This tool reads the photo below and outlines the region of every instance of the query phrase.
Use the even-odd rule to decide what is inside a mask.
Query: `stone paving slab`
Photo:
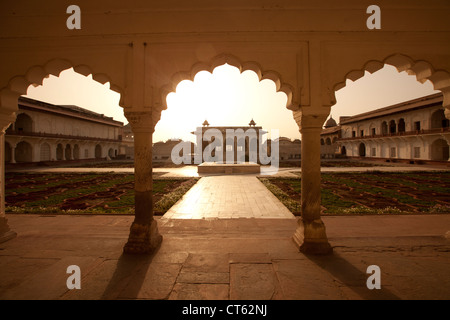
[[[170,296],[169,300],[229,300],[229,284],[220,284],[210,283],[206,284],[200,283],[177,283],[174,287]]]
[[[250,263],[234,263],[230,265],[230,299],[235,300],[270,300],[276,297],[279,290],[278,280],[273,268],[272,263],[263,264],[259,263],[254,264]]]
[[[254,176],[221,176],[203,177],[171,208],[164,214],[163,219],[194,219],[217,218],[223,219],[238,218],[294,218],[291,212]]]
[[[196,220],[174,219],[158,219],[159,229],[164,238],[160,248],[152,255],[122,255],[133,216],[65,216],[7,215],[10,227],[18,233],[17,237],[0,245],[0,299],[87,299],[91,300],[110,299],[167,299],[171,300],[258,299],[294,300],[329,299],[450,299],[450,279],[448,275],[450,264],[450,240],[444,236],[450,229],[450,215],[323,217],[334,252],[331,256],[308,256],[299,252],[291,238],[296,228],[297,219],[208,219]],[[66,267],[75,263],[81,267],[81,290],[69,290],[66,286]],[[369,265],[378,265],[381,270],[381,290],[369,290],[366,286],[367,275],[366,270]]]

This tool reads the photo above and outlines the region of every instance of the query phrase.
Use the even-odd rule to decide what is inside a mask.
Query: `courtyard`
[[[263,1],[189,2],[176,0],[165,2],[82,1],[78,7],[51,0],[43,6],[31,1],[1,3],[0,72],[0,300],[27,299],[97,300],[104,299],[193,300],[425,299],[448,300],[450,293],[448,272],[450,228],[448,170],[450,135],[450,45],[449,2],[409,0],[399,4],[385,0],[373,5],[350,0],[336,6],[334,1]],[[210,176],[199,174],[195,166],[172,168],[157,165],[156,161],[170,158],[152,151],[158,141],[190,140],[195,126],[243,126],[251,119],[249,126],[264,128],[285,147],[279,158],[293,162],[264,175]],[[7,165],[68,162],[97,159],[134,159],[134,166],[78,168],[28,167],[13,173]],[[418,166],[321,166],[320,159],[347,157],[413,164]],[[51,83],[54,77],[63,81],[65,71],[81,77],[67,80],[66,91]],[[164,315],[172,319],[184,315],[178,304],[170,304]],[[242,146],[226,141],[213,150],[221,155]],[[229,68],[223,82],[214,80],[221,67]],[[269,308],[269,318],[281,319],[279,310]],[[85,87],[82,79],[94,82],[100,88]],[[301,312],[297,302],[287,316]],[[269,143],[271,156],[277,153],[276,144]],[[186,144],[184,160],[193,156]],[[442,168],[420,166],[441,163]],[[165,311],[149,308],[151,315]],[[75,275],[67,275],[75,265]]]
[[[381,214],[431,214],[450,213],[450,172],[445,170],[425,171],[384,171],[393,167],[368,167],[367,171],[353,172],[345,160],[341,167],[338,162],[326,167],[337,170],[322,173],[321,191],[322,215]],[[109,172],[92,171],[84,174],[68,167],[65,172],[48,172],[36,173],[10,172],[6,174],[6,213],[97,214],[133,214],[134,202],[134,174],[127,172],[115,172],[111,168]],[[173,171],[169,168],[154,169],[153,178],[153,193],[156,215],[163,215],[195,185],[199,179],[210,179],[206,177],[192,176],[192,172],[182,167],[178,167]],[[288,171],[282,171],[273,176],[259,176],[259,180],[274,194],[293,215],[301,216],[301,172],[295,167]],[[222,205],[210,201],[202,194],[203,202],[209,205],[209,212]],[[219,176],[210,183],[226,186],[228,182]],[[236,197],[223,197],[223,202],[227,199],[236,201]],[[354,168],[361,168],[363,164],[357,163]],[[185,172],[189,172],[183,176],[176,172]],[[208,186],[209,190],[214,190],[213,184]],[[256,175],[235,175],[245,177]],[[233,193],[233,186],[227,193]],[[245,184],[241,193],[246,191]],[[91,166],[96,170],[101,170],[95,166]],[[247,208],[247,212],[252,212],[251,208]],[[246,217],[244,212],[239,217]],[[249,189],[250,193],[258,191]],[[242,205],[244,200],[240,196]]]
[[[6,173],[6,210],[8,220],[17,237],[0,245],[0,299],[27,299],[98,300],[102,299],[197,300],[297,300],[422,299],[445,300],[450,296],[450,285],[448,281],[450,214],[448,214],[450,171],[441,168],[376,166],[361,166],[349,167],[345,164],[340,167],[336,164],[324,167],[322,175],[322,216],[333,251],[333,255],[313,256],[299,252],[291,237],[298,226],[301,168],[282,168],[275,176],[239,175],[198,176],[192,168],[155,168],[153,174],[153,194],[158,228],[164,240],[151,255],[138,256],[122,253],[133,217],[134,175],[125,168],[94,166],[90,168],[39,168],[29,172],[16,171]],[[78,265],[82,273],[80,290],[68,290],[66,268],[70,265]],[[373,265],[379,266],[381,273],[381,290],[371,290],[365,285],[368,278],[367,268]],[[181,312],[181,308],[171,310],[175,316]]]
[[[446,171],[440,172],[393,172],[373,171],[371,172],[330,172],[322,174],[321,193],[322,214],[326,215],[347,214],[405,214],[450,213],[450,172]],[[296,178],[263,178],[265,183],[294,214],[300,215],[301,201],[301,172],[295,172],[300,177]]]
[[[8,190],[6,194],[7,212],[26,213],[57,213],[62,214],[67,213],[116,214],[134,214],[134,175],[127,173],[50,173],[36,174],[12,173],[6,175]],[[160,215],[165,213],[196,181],[196,177],[183,178],[155,179],[153,189],[153,199],[155,203],[155,212]],[[155,178],[160,174],[156,173]]]

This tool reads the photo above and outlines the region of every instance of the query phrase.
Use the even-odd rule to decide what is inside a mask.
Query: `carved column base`
[[[306,254],[317,255],[325,255],[332,254],[333,250],[331,246],[328,241],[326,234],[325,226],[320,218],[315,220],[310,221],[306,221],[301,218],[298,221],[298,226],[296,231],[293,237],[293,239],[300,251]]]
[[[14,238],[17,236],[17,233],[13,231],[11,231],[8,225],[7,220],[6,218],[2,217],[0,217],[0,243],[2,243]]]
[[[157,222],[154,220],[149,224],[141,224],[133,223],[130,229],[130,233],[128,241],[123,249],[124,253],[135,254],[146,254],[151,253],[160,246],[162,241],[162,237],[159,233],[157,226]]]

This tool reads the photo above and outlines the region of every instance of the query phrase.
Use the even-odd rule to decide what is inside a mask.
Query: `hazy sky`
[[[275,91],[275,84],[270,80],[259,81],[257,75],[251,71],[246,71],[241,74],[237,68],[226,65],[217,68],[211,73],[204,71],[197,74],[194,81],[182,81],[177,87],[176,93],[168,94],[168,109],[163,112],[160,120],[155,129],[153,142],[175,138],[193,141],[194,136],[189,133],[207,119],[211,126],[247,125],[251,119],[266,130],[277,129],[280,136],[286,136],[292,139],[300,138],[297,126],[292,117],[292,112],[285,108],[287,98],[284,93]],[[410,76],[404,72],[398,73],[394,67],[387,66],[373,74],[366,73],[364,77],[354,82],[348,80],[346,87],[336,92],[337,104],[332,107],[331,115],[337,122],[342,115],[353,115],[434,93],[432,84],[428,81],[421,85],[414,76]],[[43,81],[43,86],[29,87],[26,97],[61,105],[76,105],[112,117],[116,120],[128,123],[119,104],[119,94],[109,90],[109,84],[103,85],[94,81],[91,76],[85,77],[69,69],[61,73],[59,77],[51,76]]]

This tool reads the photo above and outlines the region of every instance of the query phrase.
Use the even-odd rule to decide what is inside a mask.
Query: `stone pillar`
[[[13,238],[17,235],[15,232],[11,231],[7,222],[5,211],[5,148],[4,150],[5,144],[5,131],[0,129],[0,187],[0,243],[4,242]]]
[[[238,159],[237,145],[238,147],[237,139],[238,139],[236,135],[233,138],[233,159],[234,163],[238,163],[239,157]]]
[[[226,157],[227,147],[226,130],[224,129],[221,130],[222,140],[222,162],[225,163],[226,163]]]
[[[53,143],[49,143],[50,145],[50,161],[55,161],[56,159],[56,152],[57,144]]]
[[[16,143],[12,143],[10,144],[11,150],[11,159],[10,163],[13,164],[17,163],[16,162],[15,159],[15,149],[17,144]],[[4,150],[4,142],[3,145],[3,149],[1,150]]]
[[[260,145],[260,138],[259,140],[260,134],[260,130],[262,129],[258,129],[254,130],[256,131],[256,140],[257,148],[256,153],[257,151],[256,158],[256,163],[258,164],[262,163],[260,161],[260,156],[259,158],[260,153],[260,149],[259,151]]]
[[[450,149],[450,136],[446,136],[442,135],[444,138],[444,139],[447,143],[448,148]],[[447,160],[445,160],[450,162],[450,153],[449,156]]]
[[[320,135],[323,123],[327,117],[302,116],[300,130],[302,135],[301,152],[301,202],[302,212],[301,217],[298,221],[298,226],[293,239],[298,246],[301,252],[309,254],[328,254],[332,253],[332,248],[327,239],[325,226],[320,217],[321,209],[321,193],[320,152]]]
[[[151,112],[126,112],[125,115],[129,121],[134,135],[134,155],[135,177],[135,219],[130,229],[129,239],[124,248],[124,253],[133,253],[140,254],[153,252],[161,243],[162,237],[159,233],[156,222],[153,217],[152,168],[152,136],[154,129]]]
[[[35,142],[33,138],[33,143],[31,144],[32,148],[32,152],[31,159],[32,157],[32,162],[40,162],[41,144],[39,140],[36,141]]]

